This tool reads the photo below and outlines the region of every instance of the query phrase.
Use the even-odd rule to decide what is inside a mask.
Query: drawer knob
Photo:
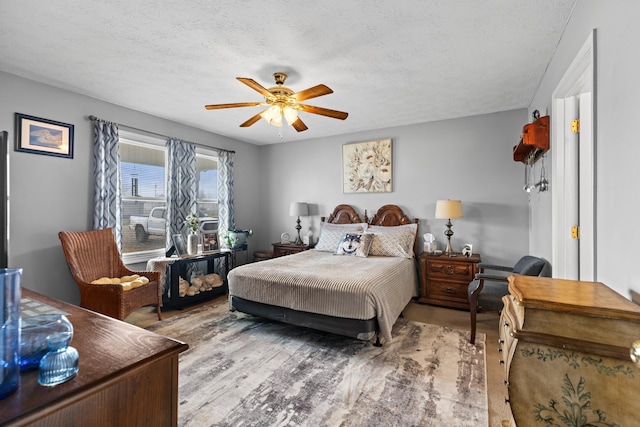
[[[505,362],[503,361],[505,360],[499,359],[499,363],[500,365],[504,365]]]
[[[509,327],[509,323],[505,321],[503,325],[505,327]]]
[[[455,288],[446,287],[441,289],[443,292],[451,294],[455,294],[457,293]]]
[[[509,382],[506,378],[504,381],[504,385],[508,385],[507,386],[509,385]]]
[[[446,274],[451,275],[455,274],[455,270],[453,266],[446,266],[445,269],[444,268]]]
[[[509,404],[510,402],[510,400],[509,399],[505,397],[504,400],[505,404]]]
[[[498,344],[501,345],[503,345],[505,341],[503,339],[499,338],[498,340]]]

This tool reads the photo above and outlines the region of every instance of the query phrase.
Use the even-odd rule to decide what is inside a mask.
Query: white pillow
[[[378,231],[387,232],[410,232],[414,237],[417,233],[418,227],[418,223],[414,223],[410,224],[407,224],[395,226],[381,226],[369,225],[366,230],[374,233]]]
[[[367,227],[367,223],[343,224],[320,223],[320,233],[318,241],[315,247],[315,249],[319,251],[334,252],[343,234],[351,232],[357,233],[361,233],[365,231]]]
[[[404,231],[387,232],[377,231],[373,235],[373,239],[369,255],[396,257],[414,258],[413,246],[415,238],[410,232]]]
[[[363,233],[346,233],[341,236],[341,238],[334,252],[334,255],[345,255],[363,257],[367,257],[369,253],[373,238],[373,234]]]

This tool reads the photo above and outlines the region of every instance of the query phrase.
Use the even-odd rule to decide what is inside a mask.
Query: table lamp
[[[435,219],[448,219],[447,225],[447,229],[444,234],[447,236],[448,241],[445,254],[449,256],[455,256],[455,253],[452,251],[450,243],[451,236],[454,234],[451,228],[452,226],[451,219],[457,219],[463,217],[462,213],[461,200],[437,200],[436,206]]]
[[[307,203],[301,202],[292,202],[290,206],[290,216],[297,216],[297,223],[296,227],[297,233],[297,237],[294,244],[299,245],[303,244],[300,234],[301,227],[300,222],[300,216],[304,216],[308,215],[308,207]]]

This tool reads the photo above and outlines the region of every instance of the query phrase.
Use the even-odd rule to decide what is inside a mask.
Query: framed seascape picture
[[[202,236],[202,245],[203,251],[213,251],[218,249],[219,248],[218,241],[218,237],[217,232],[212,232],[210,233],[203,233]]]
[[[343,193],[355,193],[388,192],[392,191],[392,139],[381,139],[372,141],[344,144],[342,153],[343,169]]]
[[[15,113],[15,151],[54,156],[73,159],[73,152],[74,125],[26,115],[19,113]]]

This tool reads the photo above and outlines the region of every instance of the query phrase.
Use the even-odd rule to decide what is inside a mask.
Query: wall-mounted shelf
[[[531,123],[524,126],[520,142],[513,149],[513,160],[527,164],[532,164],[549,149],[549,116],[543,116]]]

